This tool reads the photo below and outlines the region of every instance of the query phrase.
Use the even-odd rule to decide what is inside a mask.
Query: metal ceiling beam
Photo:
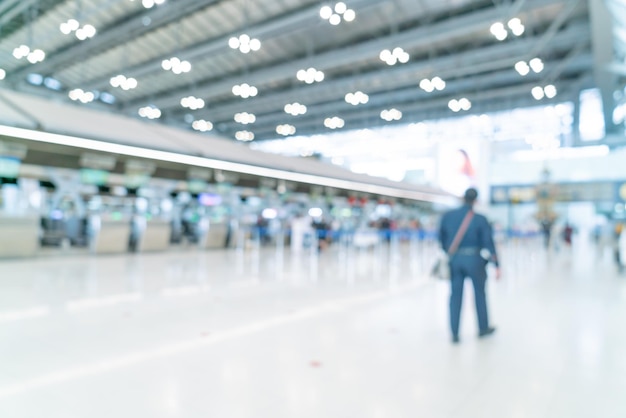
[[[252,37],[265,39],[302,29],[319,23],[319,12],[320,6],[317,4],[259,24],[246,28],[246,33]],[[229,50],[228,41],[232,36],[237,34],[241,31],[236,31],[208,41],[204,40],[187,48],[177,51],[176,55],[181,59],[190,61],[199,58],[205,57],[220,52]],[[138,78],[157,71],[162,71],[160,64],[163,60],[171,57],[171,52],[151,60],[125,69],[124,74],[129,77]],[[108,86],[110,78],[120,72],[114,72],[81,84],[88,90],[98,90]],[[357,7],[361,9],[373,6],[379,6],[390,0],[355,0],[350,3],[351,8]]]
[[[10,9],[21,2],[21,0],[5,0],[4,2],[0,3],[0,16],[3,16],[0,20],[0,22],[4,23],[8,23],[5,20],[5,13]]]
[[[538,102],[526,94],[535,84],[529,83],[523,85],[495,89],[480,93],[481,97],[475,97],[476,103],[469,111],[452,115],[447,106],[447,99],[437,99],[428,102],[418,103],[405,110],[403,120],[396,122],[387,122],[383,120],[375,113],[364,113],[345,120],[347,126],[343,130],[348,130],[406,124],[428,120],[452,118],[476,114],[488,113],[542,105],[559,103],[563,100],[558,97],[554,99]],[[297,135],[307,136],[317,134],[326,134],[337,132],[329,129],[317,123],[307,125],[297,131]],[[255,132],[255,140],[282,139],[273,129],[262,132]],[[563,88],[563,95],[571,96],[577,90],[578,78]],[[367,120],[367,124],[362,123]]]
[[[522,78],[519,74],[510,70],[504,70],[498,72],[467,78],[448,83],[446,90],[437,94],[429,94],[421,91],[404,89],[388,94],[384,93],[370,98],[369,104],[355,107],[341,102],[337,102],[319,107],[310,108],[305,117],[291,117],[284,114],[274,113],[258,117],[255,124],[246,128],[250,130],[273,130],[277,124],[289,122],[288,118],[292,118],[292,124],[297,127],[312,120],[320,127],[324,118],[338,114],[349,118],[353,115],[358,118],[365,113],[378,117],[381,110],[392,105],[404,113],[409,109],[413,109],[416,104],[420,106],[429,105],[438,100],[444,102],[447,109],[448,100],[464,96],[473,101],[476,97],[483,97],[483,90],[481,86],[488,84],[495,86],[513,86],[521,84],[535,86],[541,83],[541,74]],[[567,68],[561,73],[569,78],[573,75],[587,73],[592,70],[591,59],[591,53],[586,54],[580,54],[575,58],[571,59]],[[232,117],[228,124],[228,130],[234,130],[242,129],[243,125],[232,122]],[[558,66],[558,62],[546,63],[547,69]],[[531,99],[530,88],[523,94]]]
[[[617,78],[615,74],[609,71],[609,67],[613,60],[613,19],[605,2],[596,0],[588,0],[589,5],[592,40],[594,55],[594,75],[596,84],[600,90],[602,98],[605,127],[607,133],[614,131],[616,127],[613,122],[613,111],[615,106],[614,93],[617,87]]]
[[[368,94],[401,88],[415,88],[422,77],[435,73],[445,79],[491,71],[507,67],[512,68],[522,54],[530,48],[539,38],[526,38],[512,43],[500,43],[477,50],[396,67],[382,69],[368,73],[340,79],[330,80],[321,85],[304,85],[296,89],[258,96],[244,101],[236,99],[231,102],[193,113],[199,118],[207,118],[214,122],[231,118],[235,113],[245,109],[249,112],[262,113],[268,109],[295,101],[302,103],[308,106],[331,101],[343,100],[343,95],[356,89],[363,89]],[[553,40],[552,46],[556,50],[566,50],[578,45],[585,45],[589,37],[588,27],[584,25],[575,25],[558,34]],[[182,110],[176,113],[189,113]]]
[[[114,22],[103,30],[98,32],[97,36],[85,42],[78,41],[60,50],[49,52],[47,59],[36,65],[27,64],[12,72],[8,78],[10,80],[20,80],[33,71],[43,74],[50,74],[59,68],[66,67],[75,64],[77,55],[88,54],[92,56],[103,52],[120,44],[122,39],[127,40],[139,37],[160,27],[171,23],[211,5],[223,0],[180,0],[176,2],[140,12],[129,18],[125,16],[122,21]],[[146,16],[151,19],[151,25],[145,26],[142,21]]]
[[[377,56],[380,51],[392,44],[398,44],[410,49],[419,48],[430,48],[433,43],[444,42],[453,37],[465,36],[480,30],[487,30],[491,23],[502,18],[502,10],[492,8],[449,19],[432,25],[418,27],[386,37],[337,49],[315,56],[315,67],[321,70],[325,70],[348,65],[356,61],[370,59]],[[157,96],[141,97],[128,102],[122,106],[124,110],[134,109],[144,104],[148,99],[159,108],[164,109],[178,106],[181,97],[192,95],[199,97],[210,97],[229,93],[233,85],[241,83],[241,76],[224,78],[220,81],[210,80],[195,86],[182,89],[178,87]],[[310,66],[311,57],[297,60],[251,72],[246,78],[246,82],[257,86],[272,82],[293,78],[298,69]],[[528,0],[523,9],[532,9],[557,4],[561,4],[564,0]]]
[[[8,23],[21,13],[22,13],[40,0],[8,0],[0,3],[0,27]]]

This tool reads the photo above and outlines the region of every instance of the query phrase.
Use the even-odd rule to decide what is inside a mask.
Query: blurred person
[[[440,224],[439,237],[441,246],[446,253],[451,254],[449,259],[451,288],[449,307],[450,323],[453,343],[459,343],[459,329],[465,277],[470,277],[474,288],[475,302],[479,328],[479,337],[485,337],[495,333],[495,328],[489,325],[485,288],[487,276],[486,266],[490,261],[496,265],[496,279],[500,279],[501,273],[493,237],[492,229],[485,216],[474,213],[473,207],[479,194],[475,188],[468,188],[463,196],[464,204],[459,208],[450,211],[444,214]],[[450,251],[451,247],[457,246],[457,250]],[[467,225],[463,234],[463,224]]]
[[[567,247],[571,247],[572,243],[572,238],[574,233],[574,229],[570,223],[566,221],[562,231],[562,237],[564,242]]]
[[[626,228],[624,228],[624,224],[620,223],[618,228],[616,228],[616,261],[618,269],[618,272],[623,273],[626,268]]]
[[[621,271],[622,261],[619,245],[619,239],[620,239],[623,227],[619,222],[614,225],[612,233],[612,237],[611,246],[614,257],[615,263],[619,271]]]

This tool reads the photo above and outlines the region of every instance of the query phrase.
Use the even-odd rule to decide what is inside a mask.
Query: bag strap
[[[462,223],[457,232],[447,252],[450,257],[456,252],[461,241],[466,232],[470,222],[474,214],[473,210],[470,209],[463,219]]]

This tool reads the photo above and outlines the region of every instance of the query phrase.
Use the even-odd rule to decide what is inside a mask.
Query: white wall
[[[520,161],[511,156],[494,157],[489,168],[489,179],[491,185],[504,185],[536,183],[541,181],[541,174],[544,168],[548,168],[550,172],[550,181],[555,182],[593,181],[600,180],[626,180],[626,150],[616,150],[605,156],[591,156],[572,158],[549,159],[530,161]]]

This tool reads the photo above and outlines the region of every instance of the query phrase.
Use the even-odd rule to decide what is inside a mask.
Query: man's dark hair
[[[474,203],[476,200],[478,195],[478,191],[474,188],[470,188],[468,189],[467,189],[464,195],[463,199],[465,203],[470,204]]]

